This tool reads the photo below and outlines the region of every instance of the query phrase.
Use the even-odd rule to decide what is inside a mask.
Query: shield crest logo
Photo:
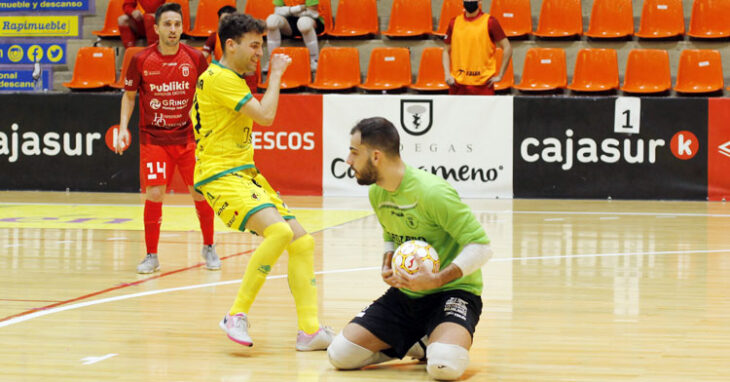
[[[419,136],[428,132],[432,126],[433,122],[433,100],[414,100],[402,99],[401,104],[400,113],[401,125],[408,134],[415,136]]]
[[[188,77],[190,73],[190,67],[186,65],[184,65],[180,68],[182,69],[182,74],[184,77]]]

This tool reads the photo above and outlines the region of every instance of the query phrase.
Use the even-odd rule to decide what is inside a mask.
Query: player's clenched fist
[[[271,58],[270,62],[271,74],[272,75],[276,74],[280,75],[284,73],[288,66],[291,64],[292,60],[288,55],[282,54],[274,54]]]

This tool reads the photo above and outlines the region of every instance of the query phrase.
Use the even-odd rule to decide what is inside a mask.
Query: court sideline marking
[[[19,316],[9,317],[0,323],[0,328],[20,323],[50,314],[106,303],[157,294],[173,292],[240,283],[240,279],[217,282],[148,291],[89,301],[47,309]],[[493,259],[489,262],[502,262],[555,259],[618,257],[623,256],[690,254],[701,254],[730,253],[730,249],[717,249],[715,250],[692,250],[613,253],[599,254],[601,253],[544,256],[514,257]],[[314,272],[321,275],[376,270],[381,269],[380,265],[371,267],[364,267]],[[272,275],[266,279],[283,279],[288,275]],[[130,284],[134,285],[155,278],[164,276],[159,275]],[[167,273],[173,273],[188,269],[186,268]],[[201,266],[201,264],[189,268]],[[98,292],[90,296],[102,293]]]

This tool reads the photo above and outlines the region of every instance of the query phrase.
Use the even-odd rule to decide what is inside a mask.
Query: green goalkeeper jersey
[[[425,171],[406,165],[406,170],[400,185],[394,192],[389,192],[374,184],[370,186],[369,193],[370,202],[383,229],[383,237],[386,242],[393,242],[396,248],[407,240],[422,240],[432,245],[438,253],[442,269],[449,265],[460,252],[464,246],[471,243],[488,244],[489,240],[484,230],[467,205],[463,203],[455,189],[443,179]],[[480,295],[482,290],[482,280],[481,269],[470,274],[454,280],[438,288],[417,292],[406,289],[400,289],[406,294],[412,297],[417,297],[442,291],[459,289]]]

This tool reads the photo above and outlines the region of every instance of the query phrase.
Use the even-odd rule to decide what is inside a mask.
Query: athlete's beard
[[[361,185],[370,185],[376,182],[378,177],[378,172],[369,157],[366,165],[360,170],[356,172],[355,176],[358,184]]]

